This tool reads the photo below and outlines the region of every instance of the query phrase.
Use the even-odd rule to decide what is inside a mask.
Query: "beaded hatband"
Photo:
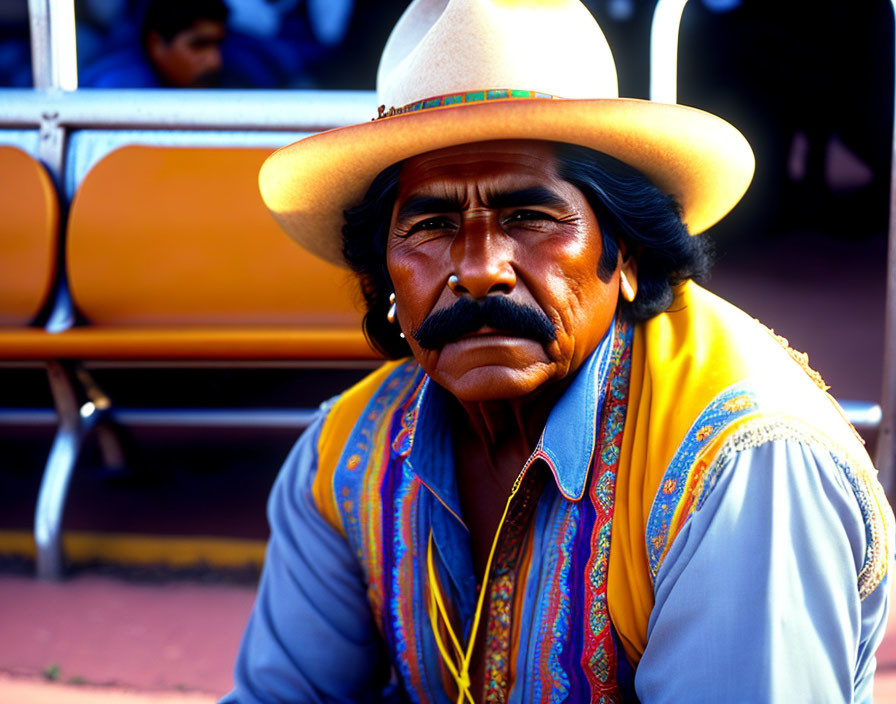
[[[393,107],[386,109],[385,105],[379,105],[378,114],[373,121],[403,114],[473,103],[537,98],[544,99],[558,99],[558,97],[550,94],[533,91],[510,89],[493,89],[450,94],[432,97],[411,103],[399,108]]]

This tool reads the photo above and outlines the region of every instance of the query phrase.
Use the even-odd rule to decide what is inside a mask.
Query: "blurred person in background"
[[[141,26],[138,47],[131,46],[104,56],[84,70],[79,83],[84,87],[107,88],[204,88],[219,85],[222,68],[221,46],[227,33],[228,6],[221,0],[152,0],[147,7]]]
[[[123,47],[136,42],[139,30],[139,21],[142,13],[135,9],[135,0],[75,0],[76,39],[79,73],[83,73],[85,67],[100,59],[103,54]]]
[[[228,36],[222,48],[224,66],[222,84],[230,88],[289,88],[306,89],[331,87],[322,78],[327,73],[327,65],[340,55],[355,8],[355,0],[226,0],[230,11]],[[357,59],[353,51],[347,55]]]
[[[281,88],[333,88],[328,81],[331,63],[341,60],[348,30],[355,17],[355,0],[234,0],[195,2],[119,0],[76,0],[79,61],[82,87],[118,88],[141,87],[203,87],[276,89]]]

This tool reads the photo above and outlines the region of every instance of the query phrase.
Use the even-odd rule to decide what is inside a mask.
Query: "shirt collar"
[[[603,405],[607,376],[609,370],[615,325],[614,320],[595,351],[587,358],[569,387],[550,412],[545,428],[533,455],[542,458],[550,468],[560,491],[569,500],[578,500],[582,498],[595,451],[597,424]]]
[[[607,375],[609,369],[615,324],[614,320],[596,349],[585,361],[569,386],[551,411],[539,441],[529,463],[537,459],[543,459],[551,470],[558,488],[566,499],[577,501],[583,496],[595,449],[597,422],[603,405]],[[452,439],[445,417],[445,391],[426,376],[415,405],[411,427],[410,450],[407,460],[412,470],[446,507],[460,519],[461,514],[454,470]]]

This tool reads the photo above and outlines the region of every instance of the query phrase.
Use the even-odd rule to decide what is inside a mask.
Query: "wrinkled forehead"
[[[503,140],[466,144],[429,152],[410,158],[403,163],[399,176],[398,201],[420,194],[439,196],[459,196],[471,190],[489,191],[534,186],[558,185],[563,182],[558,175],[555,143],[535,140]]]

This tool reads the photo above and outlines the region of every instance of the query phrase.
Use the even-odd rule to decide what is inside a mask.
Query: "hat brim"
[[[715,115],[690,107],[632,99],[565,100],[561,99],[519,99],[409,113],[318,133],[280,149],[267,159],[258,175],[262,198],[281,227],[304,248],[332,263],[346,267],[340,250],[344,210],[360,203],[377,174],[390,165],[419,154],[461,144],[507,139],[537,139],[582,145],[610,155],[638,169],[664,192],[673,195],[681,205],[683,219],[692,234],[703,232],[727,214],[747,191],[756,164],[749,144],[736,128]]]

